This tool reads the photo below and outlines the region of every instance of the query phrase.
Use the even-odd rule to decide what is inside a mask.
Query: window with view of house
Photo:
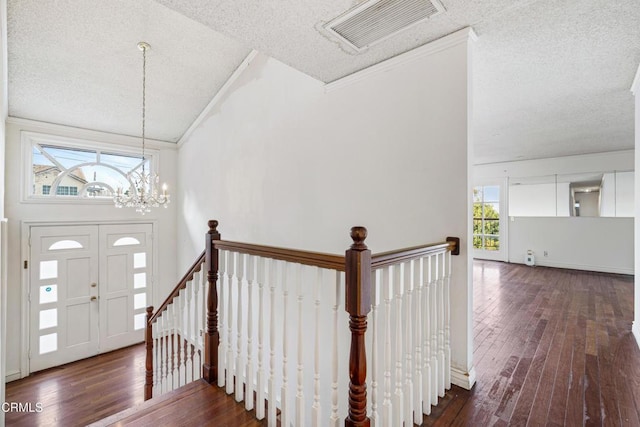
[[[25,176],[26,184],[26,198],[37,200],[108,200],[121,188],[126,194],[132,183],[132,174],[142,171],[143,163],[145,170],[152,171],[154,157],[153,150],[149,150],[152,154],[147,155],[144,162],[140,154],[126,147],[113,146],[98,144],[71,142],[67,145],[64,141],[43,137],[28,137],[25,141],[25,153],[29,159],[29,175]]]

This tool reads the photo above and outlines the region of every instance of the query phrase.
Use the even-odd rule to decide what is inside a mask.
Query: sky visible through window
[[[130,184],[125,175],[132,171],[141,169],[141,156],[117,154],[98,150],[89,150],[34,144],[32,151],[32,159],[34,178],[34,194],[43,194],[42,187],[51,186],[56,178],[61,174],[65,176],[58,185],[76,185],[80,188],[85,187],[85,191],[77,194],[84,197],[112,197],[112,193],[106,186],[110,187],[114,191],[121,187],[126,192]],[[148,158],[144,167],[149,170],[149,162]],[[55,168],[48,170],[47,166]]]

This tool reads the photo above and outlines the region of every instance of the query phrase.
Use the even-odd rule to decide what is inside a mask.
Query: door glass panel
[[[144,252],[140,253],[134,253],[134,268],[142,268],[146,267],[146,254],[147,253]]]
[[[146,274],[147,273],[143,272],[142,273],[138,273],[134,274],[134,288],[137,289],[146,287]]]
[[[57,250],[72,249],[76,249],[83,248],[82,244],[76,241],[72,240],[63,240],[55,243],[50,246],[49,249],[50,251]]]
[[[58,274],[57,270],[58,264],[57,260],[53,260],[49,261],[40,261],[40,280],[55,278],[57,278]]]
[[[139,245],[140,241],[132,237],[122,237],[124,238],[120,238],[114,242],[113,246],[120,246]]]
[[[39,354],[43,354],[52,352],[57,350],[57,333],[53,333],[45,335],[39,337]]]
[[[40,304],[52,303],[58,301],[57,290],[57,285],[53,284],[54,285],[48,285],[40,286],[39,299]]]
[[[45,310],[40,311],[40,319],[39,326],[41,330],[57,326],[57,308]]]
[[[146,306],[146,293],[139,293],[134,295],[134,309],[138,309],[145,308]]]
[[[145,313],[141,313],[134,316],[134,329],[137,330],[144,329],[146,325],[146,315]]]

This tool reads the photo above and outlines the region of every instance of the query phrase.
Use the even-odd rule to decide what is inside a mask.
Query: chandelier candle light
[[[142,171],[132,171],[127,174],[127,178],[132,183],[126,193],[120,186],[114,196],[114,203],[117,208],[128,207],[133,207],[138,212],[143,215],[151,211],[151,207],[167,206],[170,201],[166,184],[163,184],[161,194],[158,193],[157,186],[159,182],[159,176],[146,170],[145,145],[146,92],[146,53],[150,46],[147,42],[138,42],[138,48],[143,52],[142,95]]]

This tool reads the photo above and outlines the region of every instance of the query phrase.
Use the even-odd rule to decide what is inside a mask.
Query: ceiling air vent
[[[370,0],[362,3],[331,21],[323,26],[328,33],[337,38],[345,45],[359,52],[396,34],[445,11],[444,6],[437,0]]]

